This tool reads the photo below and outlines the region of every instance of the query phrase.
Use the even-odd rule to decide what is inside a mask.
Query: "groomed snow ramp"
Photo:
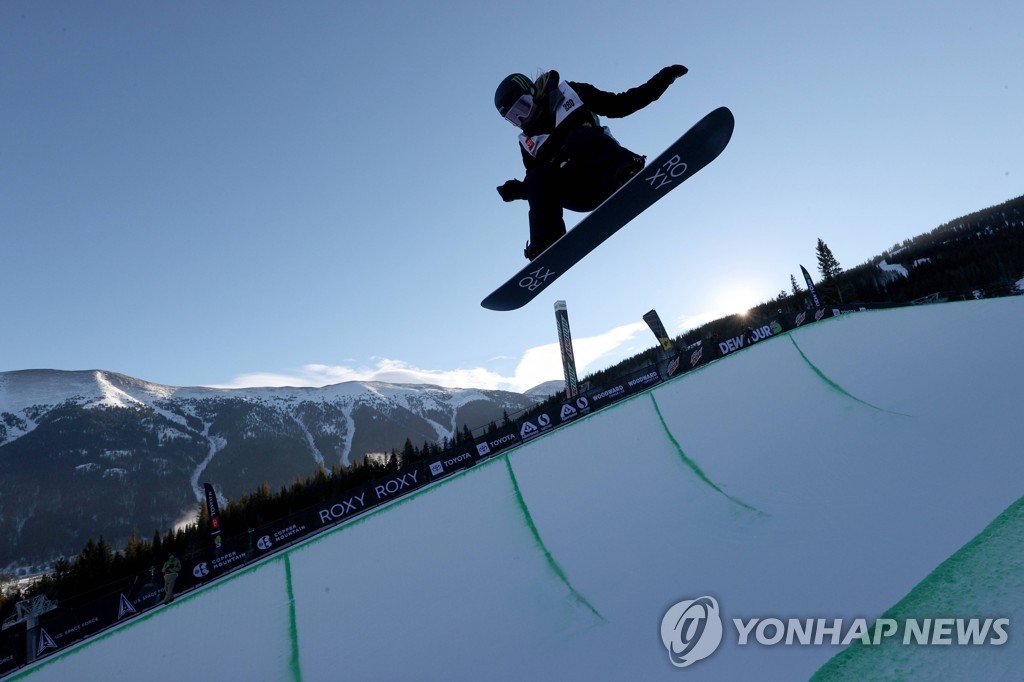
[[[1021,340],[1024,336],[1024,296],[844,315],[768,340],[574,423],[306,542],[14,675],[33,682],[97,679],[122,680],[683,680],[925,679],[1004,680],[1024,678],[1024,558]],[[841,619],[843,636],[857,618],[871,623],[888,611],[902,618],[1007,618],[1009,637],[1005,643],[912,645],[887,640],[880,646],[769,644],[751,638],[741,645],[734,620]],[[662,639],[662,619],[671,606],[706,595],[716,599],[724,629],[718,650],[684,668],[674,666]]]

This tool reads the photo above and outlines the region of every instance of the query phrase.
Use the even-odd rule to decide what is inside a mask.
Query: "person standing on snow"
[[[176,579],[181,568],[180,561],[176,558],[174,554],[170,554],[162,569],[165,583],[165,594],[163,600],[163,604],[169,604],[173,598],[173,590]]]
[[[501,116],[520,129],[519,142],[526,173],[524,180],[512,179],[496,189],[505,202],[524,199],[529,202],[530,239],[523,254],[532,260],[566,233],[562,209],[583,212],[592,211],[644,167],[645,158],[621,146],[601,124],[598,116],[620,118],[632,114],[658,99],[676,79],[686,74],[688,69],[680,64],[666,67],[644,84],[621,93],[606,92],[586,83],[562,80],[556,70],[545,72],[534,82],[522,74],[511,74],[500,82],[495,94],[495,105]]]

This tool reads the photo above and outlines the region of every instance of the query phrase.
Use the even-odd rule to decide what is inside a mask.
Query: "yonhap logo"
[[[661,635],[662,643],[668,651],[670,662],[675,666],[680,668],[687,667],[711,655],[720,645],[723,635],[723,627],[718,603],[713,597],[704,596],[696,599],[681,601],[669,608],[661,621]]]
[[[773,616],[769,617],[732,617],[731,643],[739,647],[756,646],[766,647],[815,646],[846,647],[858,642],[863,646],[878,646],[887,641],[911,647],[933,646],[946,647],[1005,646],[1009,641],[1011,623],[1009,617],[952,617],[945,618],[913,617],[898,619],[880,617],[872,623],[866,618]],[[661,620],[660,635],[673,667],[684,668],[713,654],[723,641],[726,629],[717,600],[709,595],[698,598],[680,601],[667,610]]]

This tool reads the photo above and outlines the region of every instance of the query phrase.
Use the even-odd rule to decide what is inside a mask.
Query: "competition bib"
[[[555,110],[555,124],[556,128],[581,106],[582,102],[578,95],[569,85],[567,81],[561,81],[558,86],[559,97]],[[549,138],[550,134],[531,136],[520,134],[519,139],[522,147],[527,153],[536,158],[540,149]]]

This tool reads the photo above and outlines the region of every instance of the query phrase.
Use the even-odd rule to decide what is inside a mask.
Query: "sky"
[[[7,0],[0,4],[0,213],[0,369],[104,369],[174,386],[324,385],[345,380],[374,380],[522,390],[561,376],[552,303],[566,300],[581,376],[655,345],[641,315],[656,308],[672,334],[775,297],[804,263],[813,273],[817,238],[823,238],[844,268],[855,267],[903,240],[1021,194],[1024,187],[1024,81],[1020,2],[733,2],[379,2],[71,2]],[[619,232],[525,308],[501,314],[481,308],[478,302],[526,263],[527,204],[501,202],[495,186],[524,175],[514,129],[493,110],[493,88],[508,73],[558,70],[564,77],[616,92],[634,87],[674,62],[690,68],[657,102],[627,118],[605,121],[622,145],[653,158],[711,109],[727,105],[737,118],[733,141],[716,161]],[[566,212],[569,227],[583,216]]]

